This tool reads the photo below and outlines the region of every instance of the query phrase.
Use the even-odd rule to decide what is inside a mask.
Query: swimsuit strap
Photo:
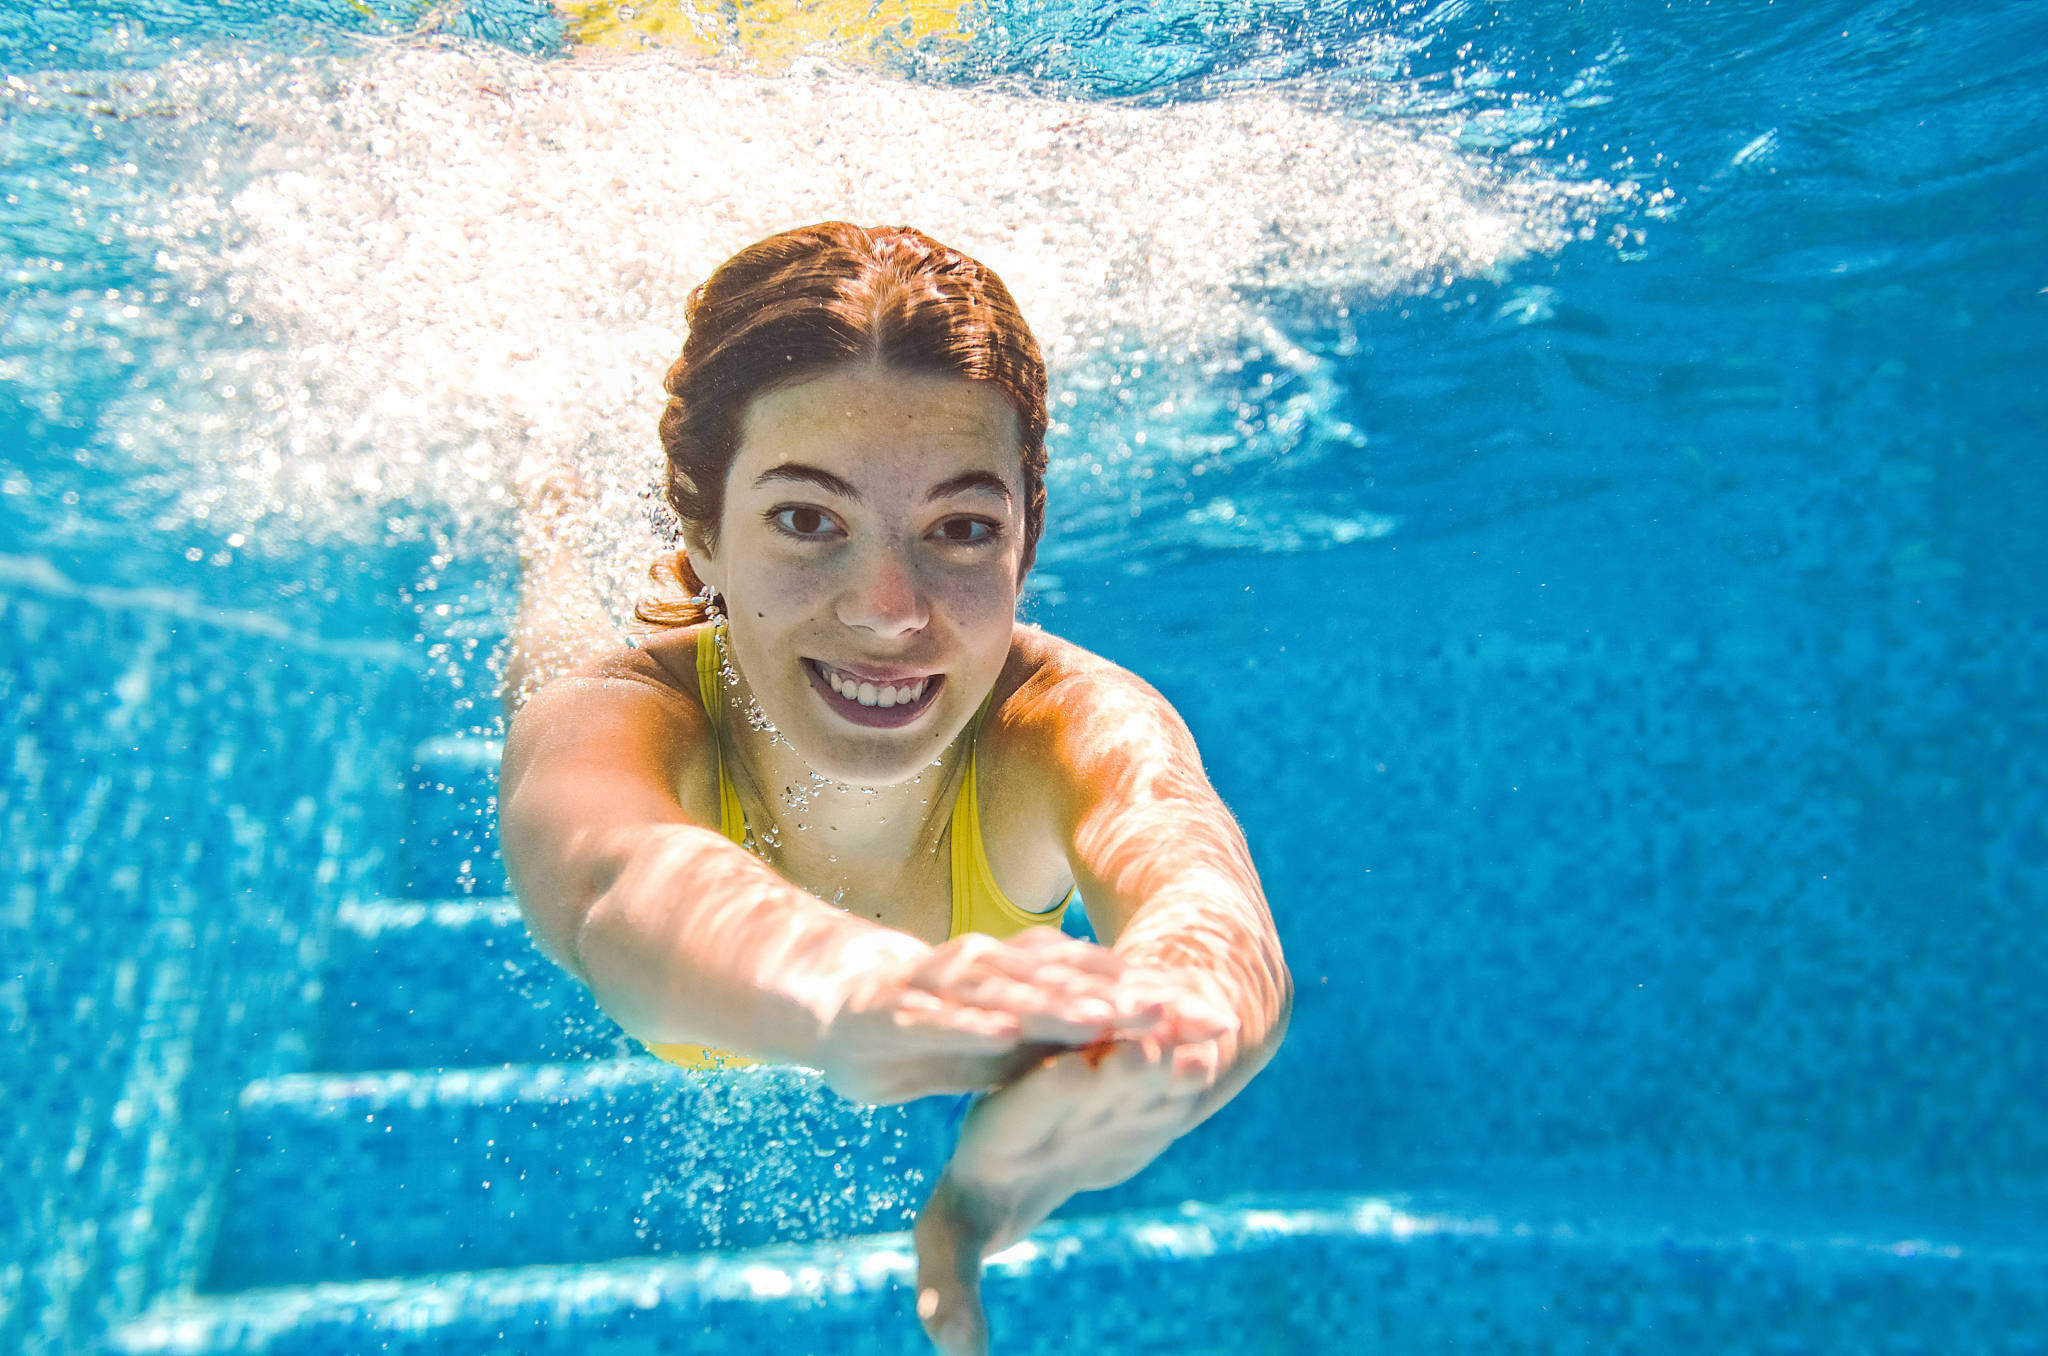
[[[977,759],[979,735],[993,699],[992,691],[968,726],[966,761],[950,817],[950,852],[951,936],[958,937],[972,930],[1003,938],[1034,926],[1058,926],[1074,895],[1072,891],[1050,910],[1036,914],[1016,906],[996,881],[988,858],[980,824]]]
[[[725,756],[725,716],[717,628],[724,624],[720,622],[703,628],[698,634],[696,664],[701,699],[713,732],[718,774],[720,832],[732,842],[744,845],[748,830],[744,813],[736,790],[727,772]]]

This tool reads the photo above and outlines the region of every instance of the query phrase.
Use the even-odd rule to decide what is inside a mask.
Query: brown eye
[[[828,532],[832,525],[831,520],[821,511],[815,508],[803,506],[786,506],[770,511],[770,519],[779,528],[790,535],[807,538],[820,536]]]
[[[974,518],[953,518],[941,523],[937,534],[948,544],[978,544],[992,539],[994,535],[994,525],[986,520]]]

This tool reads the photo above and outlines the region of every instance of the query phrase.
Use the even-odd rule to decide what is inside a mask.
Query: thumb
[[[940,1356],[988,1356],[987,1318],[980,1298],[982,1231],[962,1208],[956,1192],[943,1180],[920,1213],[914,1229],[917,1258],[917,1311],[921,1324]]]

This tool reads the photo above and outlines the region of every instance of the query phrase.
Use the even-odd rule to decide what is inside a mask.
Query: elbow
[[[1291,1022],[1295,991],[1291,972],[1281,952],[1276,938],[1273,942],[1268,967],[1270,983],[1270,1020],[1266,1038],[1262,1043],[1268,1055],[1277,1048]]]
[[[1294,988],[1291,975],[1283,962],[1278,965],[1275,1010],[1265,1044],[1269,1054],[1278,1048],[1291,1022],[1294,999]]]
[[[607,892],[592,892],[569,910],[565,966],[590,984],[593,958],[602,958],[611,948],[611,937],[619,922],[618,901],[609,898]]]
[[[602,949],[623,923],[616,891],[568,872],[531,874],[522,872],[508,854],[507,869],[508,884],[535,945],[547,957],[587,986],[593,984],[592,955]]]
[[[563,882],[547,878],[546,873],[528,870],[515,852],[507,850],[504,858],[508,890],[517,906],[532,943],[551,961],[587,984],[589,976],[581,958],[581,932],[593,900],[586,894],[565,888]]]
[[[685,1039],[672,1033],[650,996],[661,991],[644,975],[646,938],[635,938],[633,921],[616,890],[595,895],[583,910],[570,938],[570,953],[563,964],[582,981],[601,1010],[625,1032],[637,1040],[671,1041]]]
[[[611,892],[580,891],[543,893],[528,888],[514,876],[511,883],[532,940],[544,955],[588,989],[602,1011],[629,1034],[644,1040],[647,1015],[633,1007],[630,988],[623,988],[612,978],[621,949],[620,930],[628,924]]]
[[[699,1039],[679,1013],[681,979],[691,969],[680,945],[684,896],[675,883],[688,875],[693,863],[691,834],[653,833],[609,860],[607,868],[574,881],[560,896],[568,959],[564,965],[580,977],[604,1012],[637,1040],[671,1042]]]
[[[656,1025],[646,1003],[636,1000],[650,988],[648,966],[654,962],[655,938],[649,936],[627,892],[615,888],[592,893],[580,909],[570,937],[570,967],[582,979],[606,1013],[629,1033],[646,1038],[646,1032]]]

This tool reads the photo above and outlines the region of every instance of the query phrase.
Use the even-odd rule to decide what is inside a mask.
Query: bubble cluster
[[[737,703],[740,714],[751,729],[766,736],[771,746],[787,746],[787,742],[760,706],[731,659],[725,624],[721,622],[712,629],[718,657],[718,668],[722,685]]]
[[[1044,343],[1054,375],[1054,492],[1068,546],[1085,549],[1144,513],[1148,529],[1231,533],[1251,520],[1218,514],[1197,477],[1240,460],[1355,455],[1363,436],[1345,421],[1327,358],[1291,336],[1374,299],[1496,270],[1524,253],[1561,246],[1603,186],[1507,169],[1420,118],[1369,120],[1298,82],[1150,106],[921,85],[810,63],[773,77],[738,73],[670,52],[543,62],[481,46],[411,41],[311,57],[172,62],[121,100],[206,106],[211,129],[160,213],[133,227],[151,238],[159,264],[192,296],[216,297],[241,332],[265,337],[206,364],[238,393],[166,473],[187,516],[374,538],[397,516],[430,507],[446,554],[505,556],[511,469],[526,455],[571,466],[592,492],[582,538],[607,605],[623,620],[661,540],[643,507],[661,465],[653,431],[689,288],[733,250],[776,229],[823,218],[912,223],[985,259],[1005,277]],[[1381,531],[1369,513],[1290,525],[1302,547]]]

